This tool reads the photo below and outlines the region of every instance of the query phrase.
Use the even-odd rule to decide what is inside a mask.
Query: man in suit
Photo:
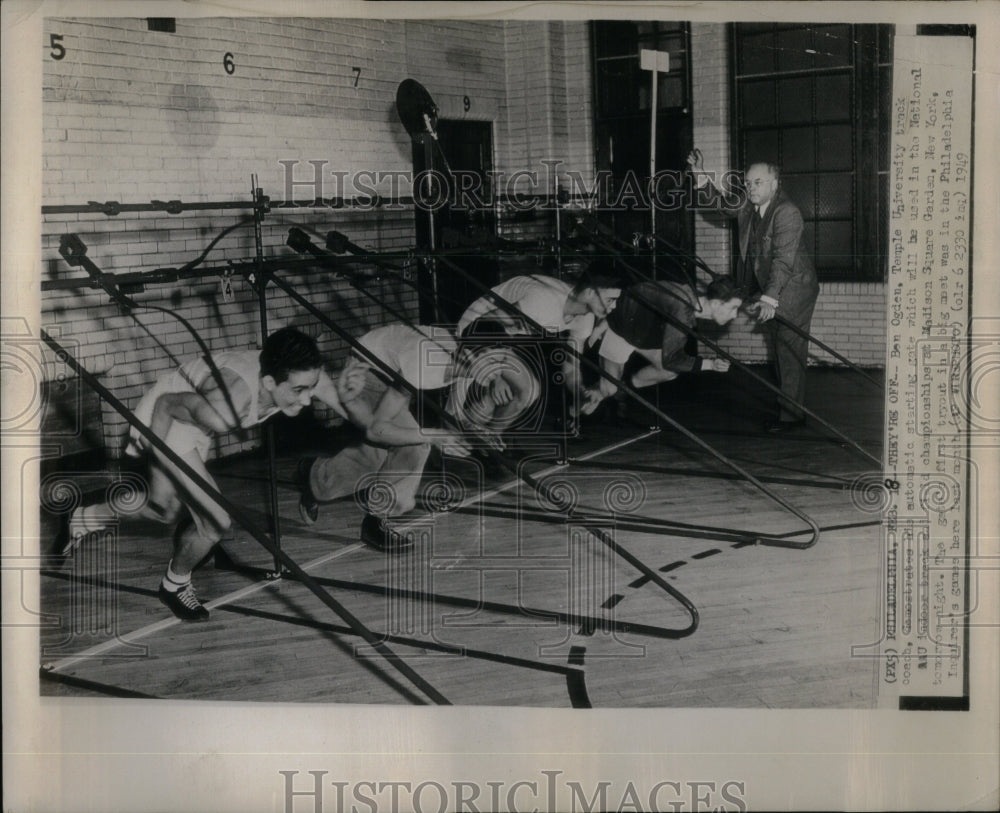
[[[723,192],[716,184],[716,175],[705,171],[700,151],[694,149],[687,160],[697,179],[698,188],[707,187],[709,203],[724,214],[738,220],[740,252],[735,275],[736,281],[749,298],[759,294],[759,298],[747,308],[764,324],[770,348],[776,363],[777,377],[783,397],[779,398],[777,419],[766,422],[767,432],[780,433],[804,424],[804,417],[800,405],[804,402],[808,339],[775,319],[776,315],[808,334],[819,288],[814,266],[807,252],[803,236],[803,218],[796,204],[784,195],[779,182],[780,170],[777,165],[758,162],[750,165],[745,172],[746,195],[736,198]]]

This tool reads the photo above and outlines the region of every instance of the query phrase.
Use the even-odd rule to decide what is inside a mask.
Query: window
[[[821,280],[882,280],[886,272],[886,196],[888,174],[892,25],[734,24],[733,33],[735,164],[742,167],[756,160],[777,163],[782,167],[782,184],[787,194],[800,206],[805,222],[806,238]]]

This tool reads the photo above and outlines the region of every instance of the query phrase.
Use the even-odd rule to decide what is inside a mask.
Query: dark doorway
[[[670,204],[683,184],[687,156],[691,148],[693,135],[690,107],[690,53],[688,24],[679,22],[597,21],[592,23],[594,66],[594,109],[596,168],[606,177],[602,188],[603,207],[598,216],[621,239],[632,243],[634,235],[651,235],[652,225],[649,196],[652,83],[653,72],[641,68],[640,51],[647,50],[669,53],[669,71],[658,73],[656,100],[656,170],[660,180],[655,198],[667,205],[656,205],[655,234],[679,250],[675,253],[688,254],[693,243],[693,220],[688,208]],[[658,245],[657,277],[672,276],[685,271],[685,266],[669,262],[670,251],[662,244]]]
[[[439,120],[437,124],[438,144],[426,139],[413,143],[414,178],[429,168],[435,170],[434,181],[424,182],[422,190],[415,190],[415,196],[427,190],[427,184],[447,178],[447,190],[433,191],[433,200],[445,202],[431,212],[418,206],[415,211],[417,244],[423,248],[436,248],[449,253],[449,259],[459,265],[481,283],[490,287],[500,282],[497,260],[488,254],[477,255],[476,250],[491,243],[495,234],[495,221],[492,203],[493,138],[491,122]],[[427,266],[420,270],[420,318],[423,323],[456,322],[466,307],[480,295],[479,289],[439,262],[436,272]]]

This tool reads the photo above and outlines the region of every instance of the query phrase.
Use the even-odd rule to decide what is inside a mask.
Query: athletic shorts
[[[623,338],[608,327],[601,343],[599,351],[599,356],[612,362],[620,364],[625,364],[631,355],[639,349],[630,344]]]
[[[180,457],[194,449],[201,459],[206,461],[213,439],[198,427],[184,422],[172,421],[163,442]],[[177,391],[168,388],[165,381],[161,379],[144,395],[134,410],[135,415],[144,425],[149,426],[155,404],[160,395]],[[152,444],[133,426],[130,431],[126,454],[133,457],[139,457],[145,449],[150,448]]]

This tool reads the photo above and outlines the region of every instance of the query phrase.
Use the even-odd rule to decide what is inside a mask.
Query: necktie
[[[756,207],[751,215],[747,249],[747,278],[746,282],[750,287],[755,287],[755,269],[757,258],[759,255],[759,243],[762,227],[762,218],[758,209]]]

